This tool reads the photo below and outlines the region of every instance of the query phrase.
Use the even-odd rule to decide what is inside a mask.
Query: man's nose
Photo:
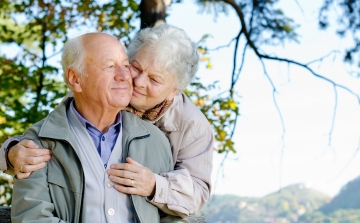
[[[115,81],[126,81],[130,79],[132,79],[130,73],[130,71],[128,67],[120,66],[116,73],[115,78],[114,76]]]

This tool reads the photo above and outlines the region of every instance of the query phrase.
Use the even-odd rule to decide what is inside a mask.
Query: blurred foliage
[[[11,176],[0,173],[0,205],[3,206],[10,206],[11,204],[12,193],[13,187],[13,180]]]
[[[208,92],[216,88],[216,82],[208,86],[204,86],[197,77],[185,91],[187,95],[193,102],[205,115],[213,128],[215,137],[217,144],[217,150],[220,154],[227,151],[236,152],[232,138],[232,134],[234,126],[236,123],[236,119],[239,114],[239,110],[238,103],[233,97],[225,92],[226,96],[220,94],[213,96],[209,96]]]
[[[350,63],[350,64],[355,63],[360,68],[360,57],[359,53],[360,49],[360,37],[359,39],[360,31],[360,2],[357,0],[325,0],[319,13],[319,25],[321,29],[326,29],[331,26],[331,22],[336,23],[335,26],[337,27],[336,31],[339,36],[344,37],[350,37],[353,41],[353,46],[352,46],[345,50],[344,61]],[[360,73],[358,69],[352,73],[356,75],[354,76],[360,77]],[[335,18],[337,19],[335,21],[331,20]]]

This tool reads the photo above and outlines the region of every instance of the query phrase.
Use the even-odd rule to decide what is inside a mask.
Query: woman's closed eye
[[[150,78],[151,81],[156,83],[160,83],[160,82],[153,78]]]
[[[131,64],[130,63],[131,68],[135,70],[136,71],[140,71],[139,68]]]

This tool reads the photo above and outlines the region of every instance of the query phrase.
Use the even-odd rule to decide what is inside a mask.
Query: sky
[[[337,194],[343,185],[360,175],[360,156],[357,152],[360,138],[360,107],[356,98],[344,90],[338,89],[338,104],[330,146],[329,139],[335,103],[333,86],[317,78],[302,68],[277,62],[265,62],[269,74],[274,81],[278,91],[276,97],[283,116],[285,128],[285,138],[281,141],[282,131],[280,119],[272,99],[272,89],[264,74],[260,62],[251,51],[246,55],[244,68],[239,81],[235,88],[240,96],[240,116],[234,136],[236,154],[230,154],[223,166],[219,166],[224,156],[214,153],[214,168],[212,177],[214,186],[212,194],[232,194],[240,196],[260,197],[276,191],[290,184],[303,183],[307,186],[333,196]],[[299,24],[300,43],[288,42],[283,46],[272,48],[264,48],[265,52],[270,54],[293,59],[300,62],[305,63],[315,60],[335,50],[343,50],[350,44],[349,39],[339,39],[334,30],[319,31],[317,20],[318,12],[323,0],[301,1],[301,9],[294,0],[280,1],[279,6]],[[207,43],[209,48],[226,45],[236,36],[240,26],[238,19],[232,9],[228,7],[228,15],[221,14],[215,19],[214,14],[199,13],[199,8],[191,1],[185,0],[180,4],[171,4],[167,23],[178,26],[186,31],[194,41],[199,41],[204,34],[212,34]],[[217,79],[223,91],[229,88],[232,65],[233,44],[229,47],[210,53],[213,69],[209,70],[203,64],[199,70],[198,75],[203,83],[211,83]],[[311,66],[316,72],[347,86],[360,95],[360,80],[352,77],[348,74],[349,66],[342,63],[343,54],[336,53]]]

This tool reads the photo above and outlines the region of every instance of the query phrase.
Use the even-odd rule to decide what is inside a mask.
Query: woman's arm
[[[9,149],[14,145],[16,145],[22,138],[22,136],[17,136],[9,138],[2,144],[0,151],[0,171],[3,172],[7,172],[5,173],[14,175],[13,173],[13,169],[9,163],[9,162],[7,158]]]
[[[12,137],[5,141],[1,148],[2,155],[0,158],[0,170],[12,175],[16,175],[18,179],[24,179],[28,177],[31,173],[45,167],[47,161],[51,160],[51,151],[47,149],[40,149],[33,141],[29,140],[25,140],[19,141],[23,138],[20,136]],[[20,171],[20,167],[21,169],[23,172]]]
[[[213,135],[210,127],[202,132],[197,132],[198,137],[187,143],[185,142],[181,144],[186,146],[178,151],[177,160],[175,164],[174,171],[162,174],[156,177],[156,190],[154,198],[150,202],[166,213],[183,217],[198,213],[206,203],[210,197],[211,185],[212,158],[213,156]]]

